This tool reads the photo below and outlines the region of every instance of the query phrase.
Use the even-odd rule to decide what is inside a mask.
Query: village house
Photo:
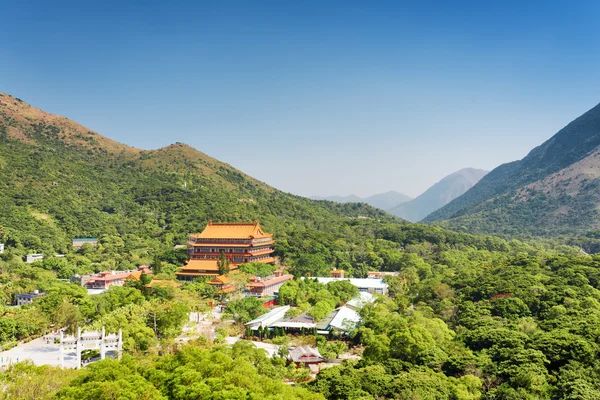
[[[308,346],[299,346],[294,349],[289,350],[289,360],[297,366],[304,365],[310,368],[311,372],[316,373],[319,369],[318,364],[325,362],[327,360],[319,353],[318,349]]]
[[[31,263],[39,261],[41,261],[44,259],[44,255],[42,254],[29,254],[27,255],[26,256],[26,263]]]
[[[148,266],[141,266],[136,270],[119,271],[113,270],[104,271],[94,274],[83,275],[83,276],[76,275],[70,280],[73,282],[90,289],[106,290],[113,286],[123,286],[128,278],[132,277],[134,279],[141,277],[141,273],[151,273],[151,272]]]
[[[45,295],[45,293],[35,290],[31,293],[27,293],[17,294],[15,295],[16,305],[19,306],[30,304],[37,298]]]
[[[286,282],[293,279],[293,275],[287,274],[283,274],[282,269],[278,269],[274,272],[274,276],[269,277],[265,278],[255,277],[250,278],[250,282],[247,287],[251,295],[258,297],[271,296],[278,292],[281,287]]]
[[[229,267],[231,271],[238,269],[241,264],[253,262],[272,263],[276,260],[272,257],[274,240],[272,235],[264,232],[257,221],[253,223],[214,223],[211,220],[201,233],[190,235],[188,245],[188,261],[176,274],[178,279],[189,281],[202,277],[216,277],[220,275],[218,262],[223,253],[229,262]]]

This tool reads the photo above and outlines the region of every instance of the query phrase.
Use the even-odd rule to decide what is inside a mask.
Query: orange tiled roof
[[[199,259],[195,260],[193,259],[188,261],[188,263],[180,268],[180,272],[187,271],[195,271],[199,270],[204,271],[211,271],[217,272],[219,271],[218,264],[218,260],[214,259]],[[238,268],[238,264],[230,263],[229,270],[233,270]]]
[[[187,276],[199,276],[214,277],[218,275],[218,272],[210,273],[211,272],[206,273],[196,272],[182,271],[178,271],[180,272],[175,272],[176,275]]]
[[[226,276],[222,275],[215,277],[214,279],[207,283],[210,283],[208,284],[222,285],[229,284],[230,282],[230,281]]]
[[[253,223],[214,223],[210,221],[204,230],[200,233],[196,235],[192,235],[192,237],[200,238],[221,239],[242,239],[265,238],[272,237],[272,234],[264,233],[257,220]]]

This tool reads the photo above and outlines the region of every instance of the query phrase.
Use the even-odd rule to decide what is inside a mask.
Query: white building
[[[5,245],[2,243],[0,243],[0,254],[4,253]]]
[[[345,278],[323,277],[316,277],[310,279],[315,279],[322,284],[326,284],[330,282],[342,280],[346,280],[358,288],[360,292],[367,292],[373,294],[377,294],[388,295],[388,286],[383,279],[367,278]]]
[[[26,263],[31,263],[39,261],[42,261],[44,257],[43,254],[28,254],[26,257]]]
[[[45,295],[45,293],[42,293],[35,289],[33,293],[29,293],[17,294],[15,295],[16,299],[16,305],[19,306],[30,304],[37,298]]]

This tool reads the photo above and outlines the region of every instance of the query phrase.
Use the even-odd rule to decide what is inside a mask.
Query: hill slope
[[[355,195],[341,196],[331,196],[323,197],[315,196],[310,198],[317,200],[326,200],[341,203],[365,203],[377,208],[384,210],[386,210],[399,204],[405,202],[410,201],[411,197],[395,191],[387,192],[366,197],[360,197]]]
[[[434,211],[442,207],[461,195],[477,183],[480,179],[486,175],[488,171],[470,168],[466,168],[447,176],[435,184],[422,194],[413,200],[399,204],[389,210],[390,213],[404,219],[412,222],[416,222],[421,220]]]
[[[600,181],[597,176],[600,139],[600,105],[597,105],[562,129],[545,143],[534,149],[522,160],[504,164],[490,172],[476,185],[462,196],[427,217],[426,221],[430,222],[446,220],[445,225],[456,228],[478,231],[509,234],[528,233],[539,235],[585,232],[600,227],[600,216],[596,208],[600,197]]]
[[[187,234],[200,230],[208,220],[221,221],[250,221],[259,219],[267,231],[281,234],[297,229],[344,229],[340,227],[359,217],[392,220],[384,213],[366,205],[318,202],[281,192],[237,170],[186,145],[177,143],[161,149],[148,151],[137,149],[115,142],[63,117],[48,114],[6,94],[0,94],[0,211],[0,242],[6,242],[9,247],[42,252],[64,252],[72,237],[82,236],[139,237],[169,242],[185,243]]]

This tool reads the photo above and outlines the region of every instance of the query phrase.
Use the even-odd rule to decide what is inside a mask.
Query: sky
[[[177,142],[184,142],[277,188],[300,195],[369,195],[393,189],[414,197],[450,173],[466,167],[488,169],[521,158],[575,118],[600,102],[600,1],[353,1],[251,0],[201,1],[55,1],[3,0],[0,18],[0,92],[8,93],[46,111],[68,117],[105,136],[138,148],[155,149]]]

